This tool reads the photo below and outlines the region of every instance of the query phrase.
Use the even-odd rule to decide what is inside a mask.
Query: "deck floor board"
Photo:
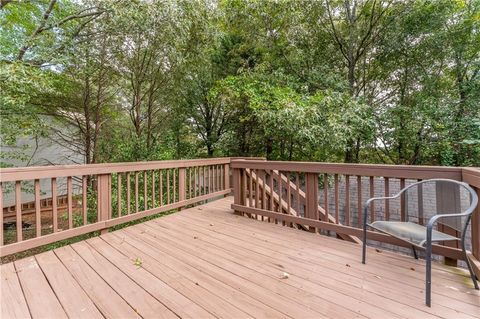
[[[404,318],[406,314],[398,313],[404,311],[405,306],[448,318],[452,316],[458,317],[459,313],[455,306],[460,307],[469,314],[469,309],[462,303],[448,303],[449,307],[440,305],[435,309],[425,308],[421,299],[412,305],[412,298],[415,294],[396,290],[374,277],[353,277],[351,269],[344,264],[332,265],[336,269],[344,269],[339,271],[324,267],[320,273],[309,270],[300,263],[293,262],[287,258],[276,258],[284,256],[261,248],[261,242],[256,243],[249,249],[243,249],[240,245],[245,245],[245,240],[240,240],[236,243],[223,238],[217,240],[214,236],[210,236],[205,232],[199,232],[197,225],[190,225],[182,224],[182,230],[192,226],[191,231],[202,234],[198,236],[198,249],[209,247],[216,248],[224,252],[217,252],[221,259],[235,261],[235,256],[244,256],[243,266],[248,266],[252,270],[277,278],[283,271],[294,272],[295,276],[293,276],[286,282],[297,287],[307,287],[320,297],[330,296],[329,300],[336,300],[329,291],[332,286],[344,294],[339,305],[355,310],[359,308],[355,304],[359,302],[370,304],[375,308],[379,304],[383,307],[390,307],[392,313],[397,313]],[[364,289],[360,299],[350,299],[350,295],[355,296],[355,290]],[[476,315],[477,308],[473,307],[470,312]],[[163,227],[168,227],[168,221],[163,221]],[[238,245],[233,252],[231,248]],[[473,318],[466,314],[465,318]],[[175,233],[169,232],[170,237]],[[208,259],[212,256],[209,251]],[[223,245],[226,241],[230,245]],[[367,312],[371,314],[372,308]],[[175,232],[181,232],[178,228]],[[324,306],[330,303],[326,302]]]
[[[369,248],[366,266],[359,263],[361,247],[356,244],[232,214],[230,207],[232,198],[225,198],[123,229],[1,266],[1,318],[53,317],[160,318],[434,318],[462,318],[471,319],[480,317],[480,297],[463,270],[433,263],[433,308],[424,306],[424,261],[398,254]]]

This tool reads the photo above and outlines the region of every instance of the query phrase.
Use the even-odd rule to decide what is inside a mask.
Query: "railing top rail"
[[[93,175],[115,173],[141,171],[155,169],[161,169],[210,165],[230,164],[231,158],[209,158],[207,159],[179,160],[156,161],[144,162],[134,162],[114,163],[79,165],[66,165],[46,166],[7,168],[0,169],[0,182],[16,181],[59,177],[89,175]]]
[[[480,168],[473,167],[471,168],[463,168],[462,173],[462,180],[470,185],[475,187],[480,188]]]
[[[269,169],[288,171],[294,171],[310,173],[323,173],[368,176],[379,176],[397,178],[426,179],[429,178],[447,178],[461,181],[463,168],[459,167],[429,166],[396,165],[376,164],[356,164],[334,163],[310,162],[303,162],[261,161],[251,160],[247,161],[243,160],[231,160],[231,168]]]

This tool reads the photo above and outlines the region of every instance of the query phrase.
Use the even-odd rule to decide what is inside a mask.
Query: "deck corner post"
[[[181,167],[180,169],[179,167],[179,180],[178,187],[179,201],[184,201],[186,198],[185,186],[186,184],[186,171],[185,167]],[[178,209],[179,211],[183,209],[183,207],[179,207]]]
[[[234,168],[233,171],[233,186],[234,204],[239,205],[244,205],[243,198],[244,198],[243,194],[245,185],[243,185],[243,180],[242,175],[246,173],[242,169],[238,168]],[[235,214],[240,215],[243,213],[236,211],[235,210]]]
[[[478,260],[480,260],[480,206],[477,206],[477,207],[473,214],[472,213],[471,225],[471,229],[472,249],[472,255]],[[474,188],[476,192],[478,197],[480,197],[480,188],[474,187],[476,188]]]
[[[105,222],[111,218],[112,211],[111,208],[111,174],[101,174],[97,176],[97,218],[99,222],[101,221]],[[100,230],[100,234],[104,234],[108,232],[108,227]]]

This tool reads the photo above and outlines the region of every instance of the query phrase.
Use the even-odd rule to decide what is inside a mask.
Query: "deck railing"
[[[104,231],[110,227],[174,209],[180,209],[185,206],[204,201],[230,193],[229,170],[230,158],[168,161],[105,164],[12,168],[2,169],[0,173],[0,206],[3,207],[3,199],[9,198],[14,201],[15,211],[13,228],[4,229],[4,209],[0,210],[0,219],[2,223],[0,230],[0,256],[7,255],[95,231]],[[22,196],[32,196],[33,193],[35,214],[30,213],[31,207],[22,205]],[[41,204],[46,198],[50,199],[52,209],[45,211]],[[66,198],[66,205],[59,205],[59,199]]]
[[[345,240],[359,242],[362,232],[362,207],[368,197],[390,195],[412,182],[432,178],[447,178],[467,182],[480,193],[480,170],[476,168],[319,163],[266,161],[258,158],[217,158],[211,159],[38,167],[0,169],[0,205],[9,209],[0,211],[0,220],[4,221],[8,212],[9,223],[0,228],[0,257],[95,231],[104,232],[110,227],[229,194],[233,190],[234,198],[233,210],[250,217],[311,231],[333,234]],[[371,207],[369,219],[405,220],[407,208],[403,197],[396,201],[391,200]],[[471,250],[476,259],[480,259],[480,207],[472,218],[471,235]],[[462,259],[461,249],[454,243],[435,247],[434,252],[453,260]],[[403,242],[381,233],[370,231],[367,238],[389,244],[405,246]],[[34,205],[25,205],[26,196],[33,198]],[[233,178],[232,189],[230,183],[230,173]]]
[[[480,169],[471,168],[353,164],[338,164],[324,163],[233,160],[231,164],[233,175],[234,203],[232,207],[236,212],[254,218],[282,224],[286,226],[307,229],[313,232],[324,232],[336,235],[345,239],[358,242],[362,234],[362,208],[367,198],[375,196],[390,196],[410,183],[425,179],[436,178],[445,178],[468,182],[480,194]],[[405,197],[395,200],[385,200],[383,205],[371,206],[369,220],[377,219],[405,221],[407,212]],[[471,222],[472,253],[478,261],[480,254],[480,212],[478,208]],[[451,261],[465,259],[455,241],[444,245],[435,245],[434,253],[447,257]],[[385,234],[369,230],[368,239],[390,244],[408,247],[405,243]],[[455,230],[446,228],[441,231],[450,232]],[[421,217],[419,223],[426,222]]]

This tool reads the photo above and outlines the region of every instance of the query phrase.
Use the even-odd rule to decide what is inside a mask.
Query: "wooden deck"
[[[226,198],[84,241],[1,266],[1,302],[2,318],[52,318],[75,317],[92,318],[102,317],[115,318],[137,317],[172,318],[176,317],[205,318],[215,317],[230,318],[285,318],[478,318],[480,314],[480,295],[473,287],[465,272],[435,263],[433,271],[433,305],[431,309],[424,305],[424,262],[402,255],[370,249],[366,266],[360,263],[360,245],[234,215],[230,208],[233,199]]]

